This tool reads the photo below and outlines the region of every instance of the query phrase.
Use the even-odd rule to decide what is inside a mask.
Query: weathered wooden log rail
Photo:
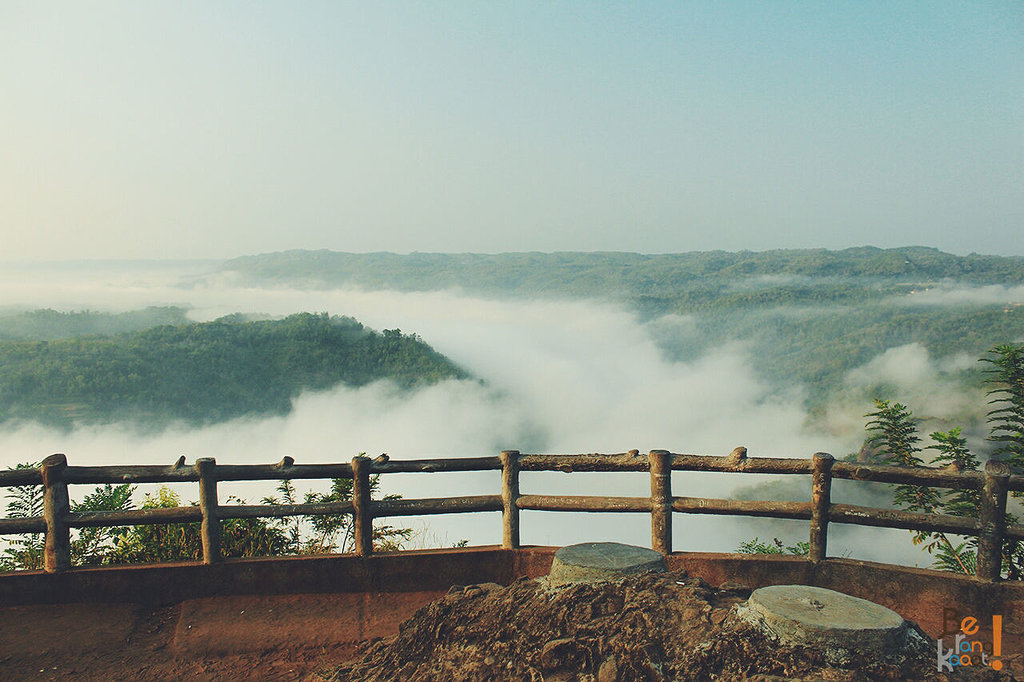
[[[503,548],[520,547],[520,510],[650,513],[653,549],[666,554],[672,553],[672,513],[732,515],[809,520],[809,560],[816,563],[826,559],[829,523],[841,523],[978,536],[977,578],[987,581],[999,580],[1003,541],[1024,539],[1024,525],[1005,522],[1008,491],[1024,491],[1024,475],[1012,475],[1007,463],[988,461],[983,472],[836,462],[830,454],[816,453],[811,459],[749,458],[744,447],[725,457],[675,453],[663,450],[609,454],[522,454],[511,449],[493,457],[390,461],[356,456],[350,463],[296,464],[290,456],[273,465],[220,465],[212,458],[200,458],[190,467],[183,456],[171,466],[69,466],[64,455],[51,455],[37,468],[0,471],[0,487],[43,485],[45,510],[42,517],[0,519],[0,535],[45,532],[45,571],[58,572],[71,569],[70,528],[200,522],[204,563],[221,562],[220,523],[224,519],[352,514],[356,555],[372,554],[372,525],[375,518],[488,511],[503,512]],[[831,484],[835,478],[982,491],[979,519],[831,503]],[[672,471],[811,475],[810,502],[751,501],[672,496]],[[198,482],[200,506],[104,512],[73,513],[70,509],[68,484]],[[397,473],[501,471],[501,494],[443,498],[371,500],[370,476]],[[306,504],[258,505],[219,505],[217,482],[346,478],[353,481],[352,501]],[[651,497],[624,497],[520,494],[520,472],[649,472]]]

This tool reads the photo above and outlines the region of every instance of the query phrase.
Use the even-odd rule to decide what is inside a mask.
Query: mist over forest
[[[528,452],[622,452],[632,448],[722,455],[743,444],[753,456],[805,457],[822,450],[840,457],[858,454],[874,397],[905,402],[923,422],[921,433],[962,425],[972,449],[985,456],[987,402],[979,358],[995,344],[1024,342],[1024,258],[947,254],[929,248],[865,249],[647,255],[616,253],[429,254],[350,254],[322,251],[292,251],[223,261],[54,263],[7,268],[0,278],[0,465],[6,467],[64,451],[72,464],[172,463],[176,458],[214,456],[223,463],[270,463],[290,454],[298,463],[344,461],[361,452],[401,458],[482,456],[510,448]],[[523,514],[524,544],[647,539],[649,519],[643,515]],[[676,518],[674,544],[679,549],[729,551],[753,535],[805,540],[806,523],[692,516]],[[808,499],[810,480],[769,481],[761,476],[674,473],[673,488],[680,495]],[[835,554],[928,566],[929,558],[910,545],[908,532],[839,526],[829,548]],[[532,493],[648,495],[645,475],[523,474],[522,488]],[[497,473],[385,476],[384,489],[411,497],[496,492]],[[501,524],[493,513],[418,520],[422,545],[499,542]],[[885,505],[887,493],[837,484],[834,498]],[[221,492],[259,497],[250,483]]]

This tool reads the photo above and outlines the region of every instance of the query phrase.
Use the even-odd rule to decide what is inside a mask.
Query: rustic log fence
[[[1008,491],[1024,491],[1024,475],[1013,475],[1006,463],[989,461],[982,472],[838,462],[828,453],[817,453],[810,459],[747,457],[746,448],[737,448],[727,457],[674,453],[657,449],[644,456],[635,450],[616,454],[524,454],[510,449],[495,457],[390,461],[356,456],[350,463],[296,464],[290,456],[273,465],[220,465],[212,458],[201,458],[188,467],[183,456],[172,466],[70,466],[63,454],[51,455],[37,468],[0,471],[0,487],[43,485],[44,512],[42,517],[0,519],[0,534],[45,533],[45,571],[54,573],[71,569],[70,528],[200,522],[204,564],[221,562],[220,523],[226,519],[352,514],[356,555],[372,554],[372,527],[374,518],[488,511],[503,512],[502,546],[508,550],[520,547],[520,510],[648,513],[651,517],[652,548],[664,554],[672,554],[672,513],[735,515],[804,520],[810,521],[809,560],[816,563],[826,560],[829,523],[841,523],[963,535],[978,537],[977,578],[987,581],[1000,580],[1002,547],[1005,540],[1024,540],[1024,525],[1005,522]],[[831,484],[834,478],[981,491],[979,519],[831,503]],[[811,475],[810,502],[752,501],[672,496],[672,471]],[[199,506],[76,513],[71,511],[68,484],[176,483],[199,482]],[[501,471],[501,494],[443,498],[371,500],[370,476],[395,473],[473,472]],[[352,501],[324,503],[265,505],[219,505],[216,486],[221,481],[326,479],[352,479]],[[522,472],[649,472],[651,497],[521,495],[519,477]]]

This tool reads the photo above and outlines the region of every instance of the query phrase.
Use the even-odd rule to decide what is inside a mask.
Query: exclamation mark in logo
[[[993,658],[990,666],[997,671],[1003,669],[1003,663],[999,658],[1001,655],[1001,635],[1002,615],[993,615]]]

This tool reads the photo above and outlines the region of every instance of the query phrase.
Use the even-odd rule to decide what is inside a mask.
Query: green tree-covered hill
[[[849,370],[894,347],[918,342],[936,358],[961,353],[977,358],[996,344],[1024,341],[1024,306],[1020,300],[1024,277],[1024,258],[973,254],[962,257],[926,247],[891,248],[860,247],[836,251],[820,249],[662,254],[609,253],[399,254],[383,253],[357,254],[326,251],[289,251],[228,260],[224,267],[251,283],[322,287],[351,286],[405,291],[451,288],[479,296],[552,297],[584,297],[610,300],[632,307],[641,323],[661,318],[686,324],[662,324],[654,329],[663,351],[676,360],[690,360],[731,340],[746,343],[758,371],[774,383],[799,383],[809,388],[811,403],[822,401]]]
[[[155,426],[179,419],[195,424],[216,422],[247,415],[284,414],[291,410],[292,400],[305,390],[324,390],[339,384],[358,386],[380,379],[389,379],[407,387],[468,375],[414,335],[403,335],[398,329],[376,333],[350,318],[302,313],[280,320],[246,321],[231,317],[208,323],[165,325],[109,336],[93,336],[45,340],[0,340],[0,421],[31,419],[53,424],[128,419]]]
[[[689,304],[717,301],[716,306],[724,304],[720,296],[759,279],[784,294],[781,298],[759,294],[754,303],[832,300],[852,291],[874,291],[876,296],[907,289],[904,285],[949,280],[974,284],[1024,284],[1024,258],[981,255],[958,256],[927,247],[886,248],[860,247],[836,251],[817,249],[666,254],[644,254],[611,252],[513,253],[494,254],[380,253],[357,254],[328,251],[290,251],[237,258],[226,262],[224,269],[242,274],[250,281],[326,286],[349,285],[375,289],[432,290],[454,287],[477,293],[493,294],[619,296],[675,299],[684,293]]]
[[[187,309],[175,306],[151,307],[145,309],[116,313],[86,310],[68,312],[45,309],[0,312],[0,340],[50,340],[95,335],[107,335],[141,330],[162,325],[185,325],[190,323]]]

